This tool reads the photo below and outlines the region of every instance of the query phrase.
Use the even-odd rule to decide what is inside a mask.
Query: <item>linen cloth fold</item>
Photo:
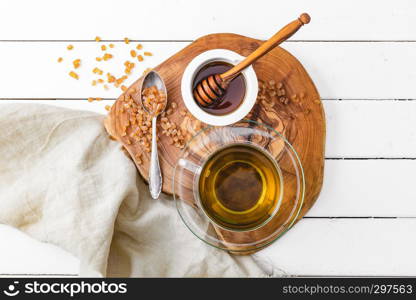
[[[147,186],[138,174],[133,163],[123,152],[119,143],[109,139],[103,125],[104,116],[90,112],[79,111],[38,104],[1,104],[0,113],[0,223],[13,226],[40,241],[57,245],[80,259],[80,276],[167,277],[257,277],[270,275],[274,270],[267,271],[260,261],[250,256],[233,256],[224,251],[210,247],[194,237],[182,223],[175,209],[172,197],[164,194],[157,200],[151,199]]]

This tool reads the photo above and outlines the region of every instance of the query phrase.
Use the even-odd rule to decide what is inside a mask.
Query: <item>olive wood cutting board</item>
[[[298,219],[302,218],[315,202],[320,192],[323,181],[325,137],[325,117],[319,94],[311,79],[299,61],[287,51],[277,46],[253,65],[258,79],[266,84],[273,81],[279,84],[285,95],[276,98],[271,105],[259,99],[247,118],[267,124],[283,134],[296,150],[303,165],[306,185],[304,203]],[[182,100],[180,87],[182,75],[187,65],[194,57],[203,52],[212,49],[228,49],[246,56],[259,47],[262,41],[239,35],[226,33],[222,34],[213,34],[201,37],[153,69],[161,75],[167,87],[168,107],[172,108],[168,116],[169,120],[177,125],[188,139],[200,129],[207,126],[194,118],[188,113]],[[125,102],[127,97],[133,99],[133,105],[139,105],[140,86],[143,76],[135,82],[128,89],[113,105],[105,124],[109,134],[122,143],[134,161],[141,175],[147,180],[149,171],[150,153],[143,151],[143,146],[139,143],[132,143],[129,139],[129,128],[125,134],[126,128],[129,124],[129,108]],[[172,176],[174,168],[182,150],[171,143],[171,138],[161,133],[163,129],[159,127],[158,132],[159,159],[163,177],[163,192],[172,194]],[[232,233],[217,230],[217,234],[224,240],[234,242]]]

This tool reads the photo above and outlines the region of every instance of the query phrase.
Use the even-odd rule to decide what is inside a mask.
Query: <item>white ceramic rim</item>
[[[228,114],[219,116],[210,114],[201,109],[195,101],[192,94],[192,87],[194,78],[201,68],[210,62],[221,61],[235,65],[245,58],[237,53],[226,49],[214,49],[202,53],[194,58],[187,66],[183,74],[181,82],[181,91],[183,100],[188,111],[197,119],[207,124],[215,126],[226,126],[237,122],[241,120],[250,112],[256,101],[258,90],[258,82],[256,74],[252,66],[250,66],[243,71],[242,72],[245,80],[246,88],[245,96],[240,106],[234,111]]]

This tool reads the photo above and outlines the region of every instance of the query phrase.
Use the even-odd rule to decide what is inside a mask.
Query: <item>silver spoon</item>
[[[167,99],[166,87],[162,79],[159,74],[155,71],[151,71],[146,74],[144,79],[143,79],[140,91],[140,99],[143,109],[148,113],[152,115],[152,135],[151,156],[149,174],[149,187],[150,193],[153,199],[157,199],[159,197],[162,187],[162,177],[159,162],[158,156],[157,137],[157,133],[156,128],[158,115],[162,113],[166,109]],[[155,114],[147,109],[143,102],[142,92],[146,87],[156,86],[158,90],[162,91],[165,95],[165,102],[163,108]]]

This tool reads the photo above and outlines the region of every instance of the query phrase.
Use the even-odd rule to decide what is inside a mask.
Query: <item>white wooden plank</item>
[[[134,61],[130,54],[130,50],[134,49],[138,43],[116,43],[113,49],[108,48],[109,43],[106,43],[108,49],[104,52],[100,48],[103,44],[94,42],[84,43],[74,43],[70,42],[60,43],[0,43],[0,65],[2,69],[0,73],[0,98],[57,98],[61,97],[72,98],[105,97],[116,97],[120,94],[121,90],[109,85],[110,90],[105,90],[102,83],[92,87],[91,82],[100,77],[92,72],[96,66],[105,72],[101,78],[107,80],[107,71],[117,77],[124,75],[124,62],[127,60]],[[140,76],[146,68],[155,66],[183,47],[187,43],[145,43],[142,51],[151,51],[155,56],[145,56],[143,63],[134,58],[136,67],[132,70],[132,74],[124,84],[128,86]],[[72,64],[75,59],[81,59],[81,67],[74,71],[81,77],[77,80],[70,77],[68,73],[74,69]],[[110,53],[114,56],[112,60],[98,62],[94,59],[98,56],[102,57],[105,53]],[[66,48],[70,43],[75,48],[69,52]],[[58,57],[62,57],[64,61],[60,63],[57,62]]]
[[[78,274],[79,268],[79,260],[67,252],[55,246],[37,241],[17,230],[8,226],[0,225],[0,255],[0,276],[5,276],[15,274],[25,275],[29,274],[58,275],[73,275]]]
[[[411,160],[326,160],[323,189],[316,203],[306,215],[310,217],[416,217],[416,192],[412,187],[414,183],[414,175],[416,171],[416,161]]]
[[[274,244],[263,250],[257,255],[268,263],[283,271],[286,275],[309,276],[319,275],[338,276],[415,276],[416,264],[413,258],[416,247],[415,241],[408,235],[416,230],[416,219],[304,219]],[[0,230],[0,237],[8,242],[1,245],[0,254],[0,270],[2,274],[76,274],[78,270],[78,261],[55,247],[37,242],[8,227],[1,225]]]
[[[364,216],[379,217],[416,217],[416,208],[415,204],[416,193],[411,187],[413,183],[413,175],[416,170],[416,160],[395,160],[378,159],[366,160],[326,160],[324,183],[322,192],[316,204],[307,215],[313,217],[339,217],[349,216],[360,217]],[[416,102],[388,101],[325,101],[328,120],[327,157],[335,156],[344,157],[356,157],[393,156],[398,157],[415,155],[414,150],[415,141],[408,137],[414,136],[412,126],[407,125],[411,123],[416,107]],[[42,100],[35,103],[50,104],[75,109],[94,111],[102,114],[106,113],[104,106],[113,104],[113,100],[89,103],[84,100]],[[382,122],[383,117],[392,113],[399,122],[403,122],[402,129],[400,126],[395,129],[403,135],[390,135],[389,122]],[[373,129],[364,127],[370,114],[372,119],[380,134],[372,134]],[[30,100],[2,100],[8,103],[34,103]],[[401,145],[396,147],[387,147],[392,143]],[[363,128],[352,126],[356,123],[360,123]],[[338,111],[342,112],[342,117],[337,116]],[[349,143],[358,147],[349,147]]]
[[[393,3],[389,0],[362,1],[359,5],[353,1],[308,0],[288,1],[259,0],[255,2],[236,0],[211,0],[208,6],[205,0],[168,0],[150,1],[146,0],[114,1],[107,0],[45,1],[16,0],[0,2],[1,15],[0,28],[7,29],[0,32],[0,39],[93,39],[97,34],[109,39],[119,39],[127,36],[137,39],[194,39],[204,34],[215,32],[234,32],[260,38],[266,38],[304,11],[309,12],[313,22],[298,33],[295,38],[320,40],[325,39],[416,39],[416,33],[413,29],[416,12],[414,0],[397,0]],[[22,27],[22,22],[28,25]]]
[[[387,158],[416,157],[416,132],[414,124],[414,117],[416,113],[416,101],[324,101],[324,106],[326,113],[327,128],[326,149],[326,156],[333,158],[377,158],[382,157]],[[90,110],[105,114],[105,105],[112,105],[112,100],[89,103],[85,100],[0,100],[0,104],[16,102],[21,103],[42,103],[84,110]]]
[[[326,157],[416,157],[416,133],[414,116],[416,115],[416,101],[325,101],[324,106],[326,111],[327,133]]]
[[[397,43],[393,42],[381,43],[367,43],[342,42],[338,43],[288,43],[281,45],[298,58],[308,72],[315,83],[322,98],[327,98],[343,99],[347,98],[358,99],[403,99],[416,98],[416,88],[414,84],[416,80],[416,62],[413,57],[416,50],[416,43]]]
[[[301,221],[284,236],[272,245],[260,252],[259,257],[266,257],[266,261],[283,271],[288,275],[303,275],[312,276],[316,275],[339,276],[416,276],[416,262],[414,255],[416,248],[416,242],[412,236],[416,229],[416,219],[305,219]]]
[[[2,69],[0,73],[0,98],[60,98],[117,97],[120,93],[119,89],[104,90],[102,85],[93,87],[90,82],[98,77],[91,72],[97,66],[120,77],[124,70],[123,62],[131,58],[129,52],[138,43],[125,44],[118,41],[115,48],[107,50],[114,55],[114,59],[106,62],[96,62],[94,57],[104,55],[100,49],[101,43],[91,42],[4,42],[0,44],[0,65]],[[282,46],[290,51],[302,62],[314,81],[322,98],[328,99],[403,99],[416,98],[416,61],[413,56],[416,51],[416,43],[348,43],[344,42],[328,43],[287,43]],[[144,50],[153,52],[154,56],[145,58],[144,62],[136,62],[136,67],[127,84],[140,77],[145,68],[155,66],[187,45],[187,42],[154,42],[152,43],[143,43]],[[69,77],[68,73],[72,69],[72,61],[77,58],[82,58],[82,66],[75,71],[81,76],[78,81]],[[67,44],[73,44],[75,48],[71,51],[66,50]],[[63,63],[57,63],[58,56],[64,58]]]

